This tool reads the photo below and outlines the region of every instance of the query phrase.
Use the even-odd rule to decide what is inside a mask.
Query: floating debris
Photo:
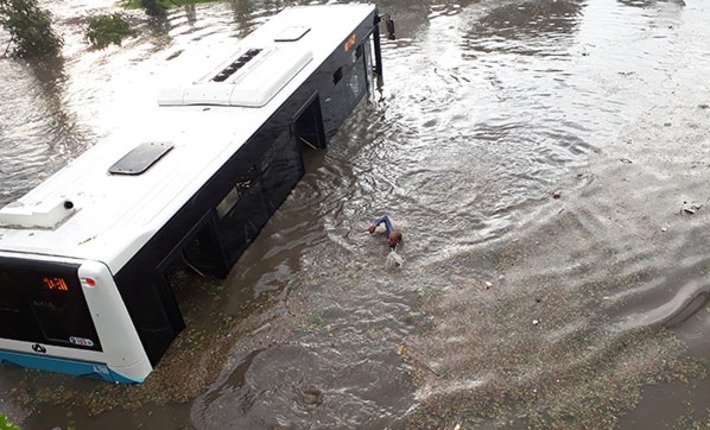
[[[686,202],[685,201],[682,210],[681,208],[681,213],[684,213],[692,215],[696,213],[699,209],[701,209],[703,205],[701,204]]]
[[[315,410],[323,403],[324,399],[324,392],[322,388],[315,386],[309,386],[302,389],[300,394],[301,394],[299,401],[306,411],[311,412]]]
[[[388,255],[386,259],[385,265],[386,269],[389,269],[402,266],[403,260],[401,256],[396,252],[395,251],[391,251]]]
[[[258,334],[271,328],[271,323],[267,323],[263,325],[250,333],[251,336],[254,336]]]

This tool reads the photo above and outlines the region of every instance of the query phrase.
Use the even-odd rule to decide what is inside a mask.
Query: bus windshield
[[[73,264],[23,260],[0,257],[0,338],[101,351],[101,346],[77,274],[79,265]]]

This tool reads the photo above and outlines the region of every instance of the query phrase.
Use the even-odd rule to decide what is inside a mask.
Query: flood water
[[[185,286],[176,292],[188,325],[153,374],[141,386],[124,386],[0,366],[0,410],[27,429],[84,428],[284,429],[709,428],[710,306],[710,5],[707,1],[589,0],[434,1],[381,0],[377,6],[396,20],[397,40],[383,40],[384,82],[354,113],[325,151],[306,153],[306,175],[223,283],[187,272],[176,274]],[[149,127],[156,86],[169,79],[190,79],[205,59],[229,55],[233,43],[286,5],[305,2],[231,0],[173,10],[164,22],[148,22],[140,12],[130,14],[142,33],[119,48],[91,52],[82,38],[86,17],[113,10],[111,1],[83,0],[74,2],[46,2],[65,41],[63,56],[47,68],[37,64],[0,58],[0,204],[11,202],[107,135],[123,127]],[[387,213],[404,232],[401,267],[386,268],[386,239],[365,231],[375,217]],[[9,38],[0,32],[1,47]]]

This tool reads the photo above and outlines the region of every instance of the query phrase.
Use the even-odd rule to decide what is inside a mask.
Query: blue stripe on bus
[[[0,351],[0,363],[11,363],[23,367],[32,368],[62,373],[79,376],[85,376],[98,378],[109,382],[126,383],[140,383],[144,381],[144,378],[137,379],[128,377],[112,370],[105,364],[72,360],[5,351]]]

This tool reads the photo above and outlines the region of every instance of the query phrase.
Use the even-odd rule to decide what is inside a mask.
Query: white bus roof
[[[5,255],[20,253],[103,261],[116,273],[258,129],[285,101],[352,33],[375,9],[374,5],[350,4],[286,8],[236,44],[234,57],[192,84],[160,91],[156,118],[151,118],[152,127],[113,135],[97,144],[21,198],[0,210],[0,251]],[[144,173],[137,175],[109,174],[109,168],[141,143],[166,143],[173,148]],[[251,49],[261,49],[260,54],[219,83],[211,80]]]

